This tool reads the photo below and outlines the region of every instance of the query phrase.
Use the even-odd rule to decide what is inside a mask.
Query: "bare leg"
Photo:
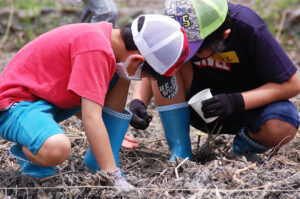
[[[248,134],[248,136],[258,143],[264,146],[271,147],[277,147],[275,146],[281,147],[281,146],[286,144],[292,140],[296,134],[297,133],[297,129],[292,125],[286,122],[276,119],[270,119],[265,122],[261,127],[259,131],[255,134],[251,133]]]
[[[128,95],[128,90],[130,85],[130,81],[128,81],[122,78],[119,78],[117,83],[113,89],[106,95],[105,104],[105,105],[115,111],[123,113],[126,104],[126,100]]]
[[[190,62],[188,62],[176,73],[176,77],[178,86],[178,92],[176,96],[174,98],[170,99],[163,97],[160,93],[158,88],[157,83],[154,79],[152,82],[152,89],[154,94],[156,105],[161,106],[179,103],[184,102],[186,101],[186,97],[189,93],[191,89],[193,74],[192,66]]]
[[[134,82],[133,93],[132,100],[134,99],[138,99],[140,100],[147,106],[150,100],[153,96],[152,88],[151,85],[151,81],[155,79],[154,78],[148,77],[143,77],[141,81],[138,81]]]
[[[43,144],[36,154],[34,156],[24,145],[22,149],[24,153],[28,158],[30,160],[34,163],[41,166],[55,166],[60,164],[64,162],[68,157],[70,152],[71,146],[70,142],[66,135],[64,134],[56,134],[56,135],[49,137]]]

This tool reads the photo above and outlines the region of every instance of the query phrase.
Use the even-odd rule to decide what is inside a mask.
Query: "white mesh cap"
[[[169,77],[175,74],[175,72],[179,69],[183,62],[181,61],[183,57],[186,57],[189,52],[188,44],[185,33],[178,22],[174,20],[167,16],[161,15],[149,14],[147,15],[142,15],[136,18],[132,23],[131,29],[132,31],[133,39],[139,51],[153,69],[160,74]],[[144,23],[140,31],[138,29],[138,21],[140,17],[144,17]]]

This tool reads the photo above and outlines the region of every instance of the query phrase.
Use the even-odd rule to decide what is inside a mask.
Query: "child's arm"
[[[86,134],[88,141],[99,166],[103,170],[116,170],[117,168],[114,159],[109,139],[107,131],[104,123],[102,119],[102,106],[97,103],[90,100],[82,97],[82,119]]]

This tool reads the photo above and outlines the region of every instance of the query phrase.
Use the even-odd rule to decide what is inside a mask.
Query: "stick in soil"
[[[237,184],[243,185],[244,183],[242,180],[237,177],[237,176],[246,171],[255,167],[256,167],[256,163],[254,163],[242,169],[237,170],[232,177],[234,183]]]
[[[155,180],[163,175],[164,175],[164,173],[169,169],[167,168],[165,169],[161,172],[159,176],[154,177],[152,181],[151,179],[151,182],[148,184],[152,184]]]
[[[178,179],[179,177],[178,172],[178,168],[182,166],[188,159],[188,157],[186,157],[175,169],[176,178]]]

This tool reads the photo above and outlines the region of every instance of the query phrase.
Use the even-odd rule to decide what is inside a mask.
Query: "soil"
[[[300,199],[300,136],[299,132],[291,142],[280,149],[277,154],[270,152],[252,157],[235,155],[232,151],[232,135],[209,136],[192,128],[190,132],[193,151],[196,161],[178,159],[175,163],[168,160],[170,155],[160,120],[154,103],[152,100],[147,110],[153,115],[153,120],[147,130],[136,130],[129,126],[127,134],[139,140],[140,147],[131,150],[121,149],[119,157],[120,165],[128,181],[136,187],[129,192],[117,190],[100,182],[99,176],[90,172],[83,163],[83,157],[88,146],[83,127],[79,120],[73,117],[61,123],[72,144],[71,153],[67,161],[56,167],[57,175],[44,179],[35,179],[21,175],[21,171],[16,159],[9,155],[10,143],[0,138],[0,198],[55,198],[59,199],[68,198],[192,198],[281,198]],[[0,59],[0,72],[15,53],[2,52]],[[298,96],[291,99],[300,109]],[[299,58],[299,53],[296,53],[295,58]],[[128,103],[131,98],[129,94]]]

